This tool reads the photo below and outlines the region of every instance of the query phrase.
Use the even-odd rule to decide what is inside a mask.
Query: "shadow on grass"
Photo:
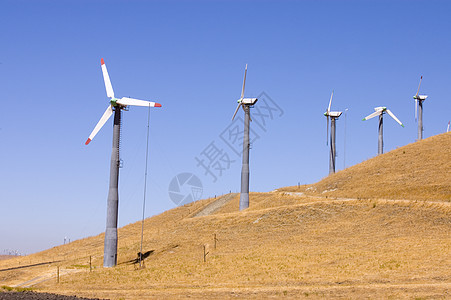
[[[122,263],[120,263],[120,265],[125,264],[137,264],[141,261],[139,260],[143,261],[147,258],[152,254],[156,251],[155,250],[151,250],[144,253],[138,252],[137,254],[137,258],[135,259],[130,260]]]

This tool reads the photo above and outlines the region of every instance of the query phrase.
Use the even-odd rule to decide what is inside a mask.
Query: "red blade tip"
[[[106,64],[104,62],[104,60],[105,59],[101,58],[101,65],[102,65]]]
[[[155,103],[155,107],[162,107],[162,105],[158,103]]]
[[[91,141],[91,140],[89,137],[85,143],[85,145],[88,145]]]

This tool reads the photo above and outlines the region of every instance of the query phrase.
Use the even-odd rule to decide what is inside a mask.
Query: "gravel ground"
[[[44,293],[39,293],[28,291],[24,291],[26,292],[0,292],[0,300],[20,300],[24,299],[29,300],[76,300],[74,299],[83,300],[99,300],[101,299],[95,298],[84,298],[73,296],[67,296],[54,294]]]

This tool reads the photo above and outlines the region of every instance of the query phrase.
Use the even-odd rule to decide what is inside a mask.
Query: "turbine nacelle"
[[[324,114],[327,118],[327,116],[332,117],[333,117],[337,118],[341,116],[342,112],[340,111],[328,111],[330,112],[325,112]]]
[[[385,112],[387,109],[387,107],[376,107],[373,109],[377,112]]]
[[[427,95],[416,95],[412,97],[414,98],[412,99],[424,101],[429,96]]]
[[[236,102],[243,104],[244,105],[253,105],[259,100],[256,98],[246,98],[242,99],[240,99]]]

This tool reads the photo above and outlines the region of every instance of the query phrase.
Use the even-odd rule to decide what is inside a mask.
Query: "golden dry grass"
[[[146,268],[137,270],[134,265],[123,263],[136,258],[140,243],[140,222],[119,229],[119,266],[108,269],[102,269],[103,235],[87,238],[29,256],[0,261],[0,269],[8,268],[49,261],[61,262],[8,271],[0,271],[0,285],[15,285],[49,272],[56,272],[56,267],[75,269],[79,271],[62,277],[59,284],[53,279],[34,285],[38,290],[63,294],[116,299],[206,298],[221,299],[239,296],[247,298],[278,297],[301,298],[432,298],[445,299],[450,297],[451,279],[451,219],[449,150],[441,150],[444,146],[450,149],[451,135],[441,135],[396,150],[338,173],[310,186],[283,188],[271,193],[251,193],[251,207],[243,212],[238,212],[238,196],[213,215],[193,218],[196,213],[215,199],[207,199],[176,208],[146,220],[144,251],[154,251],[145,262]],[[423,152],[423,147],[429,151],[427,164],[415,173],[430,179],[424,181],[404,179],[405,165]],[[203,262],[203,244],[208,248],[207,262]],[[90,255],[96,268],[90,273],[88,265]],[[385,192],[378,193],[377,184],[385,186]],[[214,250],[214,233],[219,240]],[[409,189],[415,182],[419,189]],[[368,190],[362,188],[362,182],[366,182]],[[325,193],[332,186],[337,190]],[[418,166],[416,162],[411,162],[410,166]],[[337,197],[362,199],[341,199]]]

